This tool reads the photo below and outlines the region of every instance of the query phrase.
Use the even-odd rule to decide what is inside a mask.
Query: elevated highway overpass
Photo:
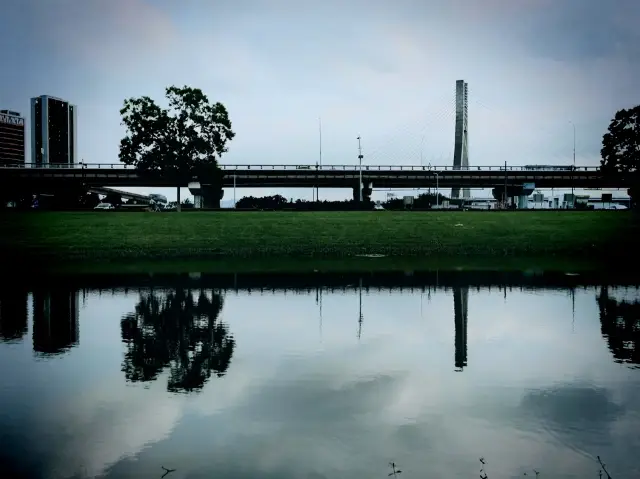
[[[144,204],[148,204],[150,199],[148,195],[144,195],[116,189],[112,188],[104,187],[98,187],[95,186],[88,188],[88,192],[106,196],[110,194],[115,194],[119,195],[122,199],[131,200]]]
[[[538,188],[626,188],[630,186],[630,180],[623,175],[603,175],[598,167],[580,166],[475,166],[457,170],[452,166],[429,167],[425,166],[363,165],[361,171],[354,165],[261,165],[240,164],[236,165],[220,165],[224,173],[223,187],[298,188],[312,187],[329,188],[357,188],[361,172],[363,184],[379,188],[426,188],[431,187],[490,188],[506,186],[519,186],[531,182]],[[113,164],[86,164],[40,167],[28,164],[21,167],[0,167],[0,186],[20,188],[52,188],[69,185],[81,185],[89,187],[186,187],[191,182],[197,181],[206,184],[207,178],[141,172],[132,167],[117,163]]]

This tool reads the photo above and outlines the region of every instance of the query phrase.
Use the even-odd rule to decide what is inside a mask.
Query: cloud
[[[603,2],[596,0],[566,0],[550,3],[545,9],[531,12],[519,32],[522,39],[535,53],[570,63],[578,63],[589,62],[604,58],[619,57],[623,59],[637,62],[640,51],[638,44],[639,34],[633,23],[640,19],[640,5],[633,0],[617,0],[609,2]]]
[[[172,19],[160,9],[143,0],[111,0],[107,2],[63,0],[55,3],[39,3],[31,12],[31,17],[34,27],[38,29],[38,38],[41,43],[35,48],[49,48],[59,55],[71,62],[95,69],[104,74],[125,73],[132,68],[144,64],[147,68],[174,47],[177,41],[177,31]]]

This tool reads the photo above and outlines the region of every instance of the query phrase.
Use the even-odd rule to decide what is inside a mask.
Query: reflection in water
[[[218,377],[223,376],[229,366],[236,342],[228,331],[227,325],[217,321],[223,306],[223,299],[220,294],[213,292],[208,296],[202,290],[197,295],[197,300],[194,300],[194,294],[188,289],[179,288],[173,291],[142,293],[134,312],[123,317],[121,321],[122,340],[128,346],[122,367],[128,381],[151,381],[156,379],[163,369],[169,368],[168,390],[174,392],[200,390],[214,371]]]
[[[467,333],[468,311],[468,305],[469,287],[456,287],[453,289],[454,307],[455,337],[455,366],[456,370],[461,371],[467,366]]]
[[[360,278],[359,281],[359,305],[358,326],[357,337],[359,341],[361,339],[362,331],[362,326],[364,318],[363,316],[362,309],[362,278]]]
[[[607,287],[602,287],[599,294],[596,298],[599,308],[602,335],[606,340],[611,351],[616,361],[622,363],[628,363],[636,367],[640,367],[640,304],[639,300],[629,301],[615,299],[609,296],[609,291]]]
[[[28,329],[27,320],[27,304],[28,296],[26,292],[8,289],[6,290],[0,290],[0,340],[8,342],[19,340],[23,338],[27,333]]]
[[[617,362],[638,365],[638,293],[630,288],[601,288],[602,279],[583,276],[445,273],[434,274],[301,276],[257,275],[164,275],[68,277],[70,286],[49,290],[45,284],[63,284],[55,280],[0,295],[0,338],[25,347],[0,343],[0,362],[14,366],[0,377],[0,463],[5,477],[159,477],[170,468],[183,477],[374,477],[389,474],[387,462],[401,463],[402,477],[471,477],[478,472],[478,457],[487,458],[490,477],[532,477],[532,468],[542,470],[541,477],[599,477],[595,455],[602,455],[615,478],[640,477],[635,458],[640,450],[640,372],[613,362],[604,337]],[[52,354],[77,346],[73,352],[51,361],[34,360],[28,335],[31,327],[35,352]],[[225,376],[223,388],[205,387],[211,376]],[[80,312],[77,291],[87,293]],[[166,392],[201,392],[190,396]],[[79,345],[78,314],[83,336]]]
[[[33,296],[33,348],[34,352],[44,355],[64,353],[79,343],[79,296],[77,290],[56,289],[48,291],[34,291]]]

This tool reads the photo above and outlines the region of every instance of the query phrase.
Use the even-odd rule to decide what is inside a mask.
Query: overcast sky
[[[118,113],[126,97],[148,95],[160,101],[168,84],[200,87],[211,99],[227,105],[236,135],[221,163],[315,164],[319,155],[318,117],[322,118],[323,164],[352,164],[357,162],[357,136],[361,134],[366,164],[451,164],[453,151],[455,80],[468,81],[470,165],[570,163],[576,123],[578,165],[597,165],[601,138],[615,112],[638,104],[640,64],[640,3],[636,0],[360,0],[338,1],[231,0],[175,2],[167,0],[5,0],[0,21],[4,45],[0,50],[0,108],[14,109],[29,117],[29,97],[45,94],[61,97],[78,105],[78,156],[86,162],[116,162],[123,130]],[[300,194],[292,190],[283,193],[288,196]]]

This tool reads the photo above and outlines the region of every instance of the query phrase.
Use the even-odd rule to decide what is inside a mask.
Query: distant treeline
[[[118,193],[110,193],[101,199],[97,193],[89,193],[83,189],[73,189],[57,190],[52,194],[44,194],[34,195],[28,194],[14,195],[4,198],[0,193],[0,209],[7,207],[11,201],[14,208],[23,209],[30,209],[34,208],[56,210],[91,210],[100,203],[109,203],[118,208],[125,203],[129,206],[137,204],[135,200],[124,201]],[[361,203],[353,200],[335,201],[308,201],[299,199],[290,201],[281,195],[259,197],[247,196],[240,199],[236,205],[236,209],[245,210],[285,210],[308,211],[334,211],[371,210],[375,208],[376,203],[367,199]],[[435,194],[426,193],[414,197],[413,204],[405,205],[402,197],[390,199],[384,202],[379,203],[384,209],[392,210],[417,209],[421,210],[428,209],[450,199],[440,194],[437,199]],[[193,204],[188,198],[182,201],[182,208],[194,208]],[[454,199],[451,203],[456,204]]]
[[[367,210],[374,209],[376,203],[370,200],[361,203],[352,200],[334,201],[308,201],[299,199],[291,202],[281,195],[258,197],[248,196],[241,198],[236,204],[236,209],[275,210],[328,211]],[[427,193],[416,196],[412,204],[407,208],[418,209],[428,209],[437,203],[441,205],[443,201],[449,201],[449,198],[439,194],[436,201],[436,195]],[[393,198],[379,204],[384,208],[390,210],[399,210],[406,209],[403,198]]]

